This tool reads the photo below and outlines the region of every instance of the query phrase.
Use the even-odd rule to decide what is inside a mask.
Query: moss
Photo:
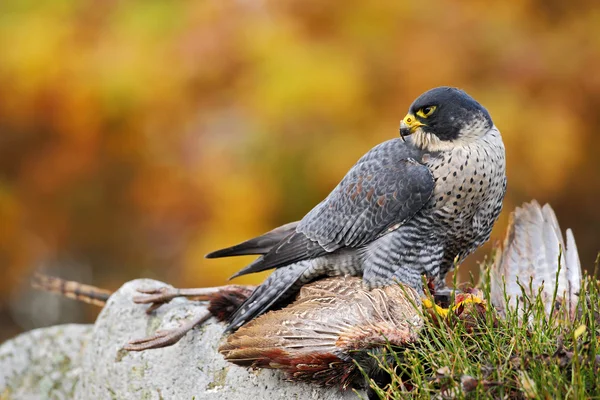
[[[10,387],[6,387],[2,393],[0,393],[0,400],[8,400],[12,398],[11,396],[12,392],[11,388]]]
[[[224,367],[214,372],[212,382],[210,382],[207,386],[207,390],[209,390],[224,387],[229,368],[228,367]]]
[[[140,366],[136,366],[138,365],[131,367],[131,372],[130,376],[132,376],[136,378],[143,378],[145,375],[145,371],[147,367],[146,365]]]
[[[120,348],[122,349],[119,349],[115,358],[115,362],[117,363],[122,361],[122,359],[129,353],[127,350]]]
[[[154,334],[159,328],[162,322],[162,319],[156,316],[151,316],[153,317],[148,318],[148,322],[146,332],[146,336],[150,336]]]

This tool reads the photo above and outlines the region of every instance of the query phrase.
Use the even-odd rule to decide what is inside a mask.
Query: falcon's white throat
[[[424,150],[433,152],[444,151],[448,151],[458,147],[463,147],[471,145],[476,141],[494,133],[500,136],[498,129],[494,126],[490,128],[487,120],[483,116],[480,118],[475,118],[468,124],[460,130],[458,138],[449,141],[439,139],[435,134],[426,132],[422,128],[418,128],[410,137],[411,137],[415,146]]]

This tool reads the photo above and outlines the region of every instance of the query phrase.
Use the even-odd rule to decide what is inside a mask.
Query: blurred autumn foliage
[[[151,276],[181,286],[218,285],[252,258],[205,260],[202,255],[303,216],[332,189],[356,159],[377,143],[396,136],[398,124],[415,96],[434,86],[461,86],[487,107],[504,136],[508,160],[509,187],[504,212],[492,236],[501,239],[509,210],[532,198],[553,204],[563,228],[573,227],[585,266],[591,267],[600,244],[600,156],[600,3],[594,0],[573,2],[532,0],[496,2],[437,0],[428,2],[329,0],[90,1],[56,0],[45,2],[3,0],[0,4],[0,332],[0,340],[15,332],[19,297],[31,271],[42,269],[69,278],[78,278],[97,285],[114,289],[127,279]],[[470,266],[483,259],[490,246],[469,259]],[[243,278],[240,282],[258,282],[264,275]]]

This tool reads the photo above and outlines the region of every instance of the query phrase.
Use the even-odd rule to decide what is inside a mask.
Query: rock
[[[358,397],[352,392],[341,393],[337,388],[328,389],[285,381],[280,372],[267,370],[248,370],[226,362],[217,350],[224,328],[221,324],[210,322],[190,332],[174,346],[141,352],[128,352],[121,349],[129,340],[148,336],[158,329],[169,329],[202,310],[205,304],[178,298],[149,315],[144,312],[147,306],[135,305],[132,300],[137,288],[163,287],[164,283],[151,280],[138,280],[127,283],[111,297],[99,316],[94,326],[69,325],[31,331],[7,342],[0,347],[0,399],[21,398],[36,399],[40,398],[64,399],[68,398],[87,399],[240,399],[257,398],[348,399]]]
[[[92,334],[93,325],[79,325],[71,324],[33,330],[4,343],[0,348],[0,399],[72,399],[81,374],[84,349]]]

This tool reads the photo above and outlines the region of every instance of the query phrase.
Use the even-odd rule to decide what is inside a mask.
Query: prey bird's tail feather
[[[248,240],[233,246],[215,251],[210,253],[205,256],[207,258],[218,258],[234,256],[249,255],[262,255],[267,253],[274,247],[290,234],[295,231],[299,221],[295,221],[284,225],[274,229],[260,236]]]
[[[556,288],[556,302],[566,303],[566,308],[571,318],[575,315],[582,279],[581,264],[572,231],[568,228],[565,242],[555,214],[551,207],[547,204],[541,207],[535,200],[517,208],[511,215],[503,247],[497,250],[491,273],[491,295],[492,303],[503,314],[507,308],[515,307],[524,287],[527,296],[534,297],[540,290],[546,313],[550,314],[556,307],[552,302]],[[504,286],[508,299],[508,303],[504,296]]]
[[[103,307],[112,293],[111,291],[73,281],[69,281],[59,278],[46,275],[37,272],[32,279],[31,284],[33,288],[62,295],[62,296],[98,306]]]

